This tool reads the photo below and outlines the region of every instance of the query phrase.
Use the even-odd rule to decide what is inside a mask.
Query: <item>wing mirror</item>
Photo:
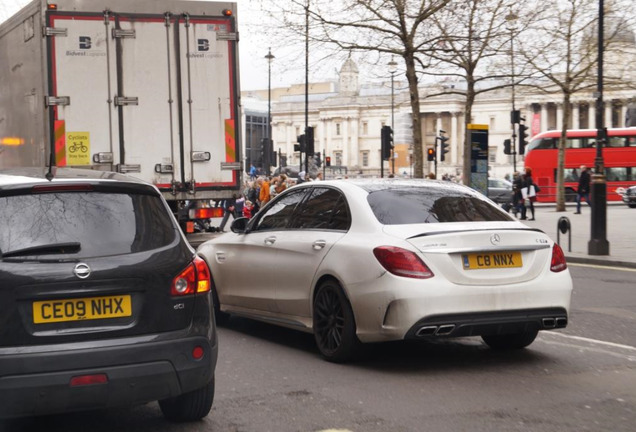
[[[230,227],[230,228],[232,232],[241,234],[246,232],[249,221],[250,220],[246,217],[241,217],[234,220],[233,221]]]

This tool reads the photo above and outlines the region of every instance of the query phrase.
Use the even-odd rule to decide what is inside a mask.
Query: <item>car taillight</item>
[[[376,258],[387,271],[398,276],[413,278],[424,279],[434,277],[433,273],[421,259],[413,252],[398,247],[386,246],[376,247],[373,251]]]
[[[566,260],[562,249],[556,242],[553,247],[552,253],[551,264],[550,270],[554,272],[561,272],[567,268]]]
[[[197,256],[179,275],[174,278],[171,289],[171,294],[175,296],[189,295],[190,294],[206,292],[210,290],[210,274],[208,266],[203,259]]]

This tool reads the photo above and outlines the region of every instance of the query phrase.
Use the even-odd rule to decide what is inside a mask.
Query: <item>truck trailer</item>
[[[240,101],[236,4],[231,2],[164,0],[34,0],[0,25],[0,171],[18,167],[49,167],[53,175],[56,167],[75,167],[127,173],[157,186],[178,216],[182,227],[191,232],[193,221],[222,216],[219,201],[238,194],[241,186],[240,123]]]

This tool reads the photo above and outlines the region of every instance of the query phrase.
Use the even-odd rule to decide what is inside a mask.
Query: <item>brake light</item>
[[[223,217],[224,209],[221,207],[209,207],[205,208],[201,208],[195,209],[190,210],[190,219],[206,219],[219,217]]]
[[[63,192],[75,192],[92,191],[94,187],[90,184],[55,184],[51,185],[45,184],[47,185],[36,185],[32,187],[32,193],[40,193]]]
[[[171,294],[175,296],[180,296],[206,292],[210,291],[210,274],[208,266],[203,259],[197,256],[179,275],[174,278],[171,289]]]
[[[428,267],[415,253],[408,250],[397,247],[387,246],[376,247],[373,251],[376,258],[387,271],[398,276],[421,279],[431,278],[435,275]]]
[[[554,272],[561,272],[567,268],[566,260],[562,249],[556,242],[553,247],[552,253],[551,264],[550,270]]]

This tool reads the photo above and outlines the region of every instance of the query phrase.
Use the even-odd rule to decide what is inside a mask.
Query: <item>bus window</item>
[[[564,181],[567,182],[578,182],[579,180],[579,174],[577,169],[576,168],[572,169],[566,168],[564,170]],[[555,183],[556,181],[556,170],[555,172]]]
[[[605,171],[607,181],[627,181],[627,169],[624,167],[613,167],[611,168],[606,168]]]
[[[624,147],[629,145],[626,141],[626,137],[609,137],[607,147]]]

